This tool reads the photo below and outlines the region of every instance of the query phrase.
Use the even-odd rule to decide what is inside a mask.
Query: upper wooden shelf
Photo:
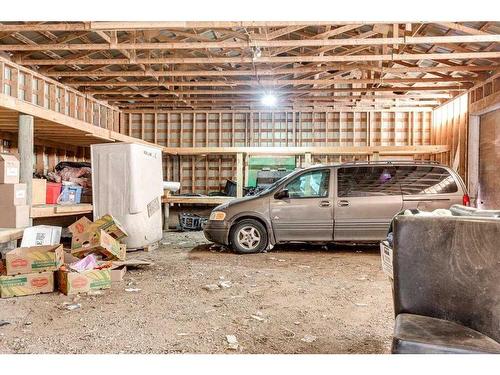
[[[449,151],[449,147],[445,145],[420,145],[418,146],[348,146],[326,147],[164,147],[163,151],[168,154],[177,155],[211,155],[237,154],[239,153],[251,155],[302,155],[306,154],[319,155],[371,155],[375,154],[393,156],[402,156],[422,154],[437,154]]]

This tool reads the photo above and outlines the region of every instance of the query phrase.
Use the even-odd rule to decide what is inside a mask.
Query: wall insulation
[[[241,111],[221,112],[158,112],[148,111],[132,112],[122,114],[121,132],[150,142],[154,142],[167,147],[189,147],[272,146],[276,147],[291,146],[390,146],[427,145],[431,144],[431,133],[432,111],[406,112],[282,112],[278,111],[248,112]],[[181,181],[181,193],[205,193],[222,190],[227,179],[234,179],[236,172],[235,156],[229,155],[211,156],[165,156],[164,169],[164,179]],[[351,160],[355,157],[314,155],[312,163],[331,163]],[[302,161],[298,155],[297,165],[301,165]],[[359,160],[367,158],[356,156]]]

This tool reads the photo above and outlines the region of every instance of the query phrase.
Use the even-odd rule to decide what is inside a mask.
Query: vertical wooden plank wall
[[[53,171],[56,165],[61,161],[90,161],[90,148],[86,147],[73,147],[69,149],[58,147],[54,144],[43,144],[43,142],[36,141],[34,148],[34,172],[38,174],[45,174],[50,171]],[[11,154],[18,155],[17,140],[17,134],[13,134],[4,133],[0,135],[0,152],[13,153]]]
[[[468,94],[466,93],[443,105],[433,110],[433,117],[431,135],[431,144],[448,145],[450,149],[450,152],[433,156],[434,159],[441,163],[454,167],[465,181],[467,177],[467,155],[468,133],[468,120],[469,116],[468,107]]]
[[[257,147],[262,146],[282,147],[291,146],[360,146],[427,145],[431,144],[431,129],[432,111],[410,112],[333,112],[317,111],[313,112],[275,111],[177,112],[131,111],[123,113],[121,130],[126,134],[168,147],[220,147],[243,146]],[[206,193],[223,189],[227,179],[234,179],[236,174],[236,155],[210,155],[208,156],[165,156],[164,171],[165,179],[181,180],[181,192],[186,193]],[[314,155],[311,163],[332,163],[367,158],[363,156],[358,157]],[[297,157],[297,165],[303,165],[303,157]]]

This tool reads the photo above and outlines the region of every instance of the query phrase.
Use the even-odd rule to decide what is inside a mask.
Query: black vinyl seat
[[[445,320],[425,316],[402,313],[398,315],[396,319],[393,340],[393,352],[401,354],[424,354],[428,353],[445,354],[449,353],[462,354],[500,353],[500,344],[487,336],[477,331],[459,324]]]
[[[500,353],[500,219],[465,216],[399,216],[394,219],[394,250],[393,257],[394,279],[394,306],[396,317],[392,348],[392,353]]]

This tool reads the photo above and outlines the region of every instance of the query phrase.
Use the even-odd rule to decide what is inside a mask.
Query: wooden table
[[[31,218],[56,217],[63,216],[78,215],[90,213],[93,211],[93,204],[82,203],[81,204],[67,205],[58,205],[54,204],[46,205],[35,205],[31,207]]]

